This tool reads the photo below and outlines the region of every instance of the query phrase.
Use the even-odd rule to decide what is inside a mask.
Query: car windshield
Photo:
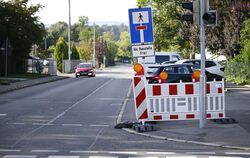
[[[157,63],[161,63],[165,61],[170,61],[170,59],[169,55],[164,55],[166,56],[163,55],[159,55],[161,56],[155,56],[155,62]]]
[[[91,64],[81,64],[77,66],[79,67],[77,68],[92,68]]]

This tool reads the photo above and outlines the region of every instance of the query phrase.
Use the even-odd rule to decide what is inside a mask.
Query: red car
[[[78,64],[75,68],[75,77],[77,78],[81,76],[95,77],[95,71],[92,65],[93,64],[87,63],[82,63]]]

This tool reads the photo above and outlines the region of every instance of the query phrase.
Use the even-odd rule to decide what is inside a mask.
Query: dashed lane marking
[[[34,155],[7,155],[2,158],[35,158],[38,156]]]
[[[119,157],[106,156],[89,156],[89,158],[117,158]]]
[[[96,151],[70,151],[70,153],[75,153],[88,154],[98,154],[100,152]]]
[[[138,152],[129,152],[131,151],[125,152],[119,152],[111,151],[113,152],[109,152],[109,154],[138,154]]]
[[[250,155],[250,153],[236,152],[225,152],[226,155]]]
[[[57,155],[59,156],[50,156],[47,158],[79,158],[81,156],[63,156]]]
[[[45,126],[51,126],[55,124],[53,124],[41,123],[32,123],[32,125]]]
[[[209,158],[243,158],[241,157],[235,157],[223,156],[209,156]]]
[[[7,116],[7,114],[0,114],[1,117]]]
[[[82,126],[84,125],[81,124],[62,124],[62,126],[79,126],[77,127]]]
[[[177,153],[173,152],[147,152],[147,154],[156,155],[154,154],[161,155],[173,155]]]
[[[22,150],[16,149],[0,149],[0,152],[20,152]]]
[[[56,153],[60,151],[56,150],[32,150],[31,152],[44,153]]]
[[[186,152],[186,154],[190,154],[203,155],[215,155],[217,153],[213,152]]]
[[[91,127],[109,127],[109,125],[96,125],[92,124],[94,125],[88,125]]]

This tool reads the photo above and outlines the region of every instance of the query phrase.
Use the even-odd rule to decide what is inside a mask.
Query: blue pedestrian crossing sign
[[[152,16],[152,12],[150,7],[146,7],[148,8],[139,8],[129,9],[129,18],[130,30],[131,44],[148,43],[153,43],[154,41],[153,31]]]

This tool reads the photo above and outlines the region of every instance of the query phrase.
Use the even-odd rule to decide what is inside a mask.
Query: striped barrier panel
[[[200,111],[199,113],[200,97],[200,82],[171,83],[157,84],[150,84],[146,83],[146,79],[143,77],[134,77],[134,90],[136,111],[137,119],[144,121],[154,121],[177,120],[184,120],[199,119]],[[207,115],[207,119],[212,119],[225,118],[225,103],[224,84],[224,80],[220,81],[207,82],[206,88],[207,96],[205,102],[205,106]],[[142,108],[143,106],[143,110],[138,111],[138,108]],[[143,102],[141,101],[143,97]]]

